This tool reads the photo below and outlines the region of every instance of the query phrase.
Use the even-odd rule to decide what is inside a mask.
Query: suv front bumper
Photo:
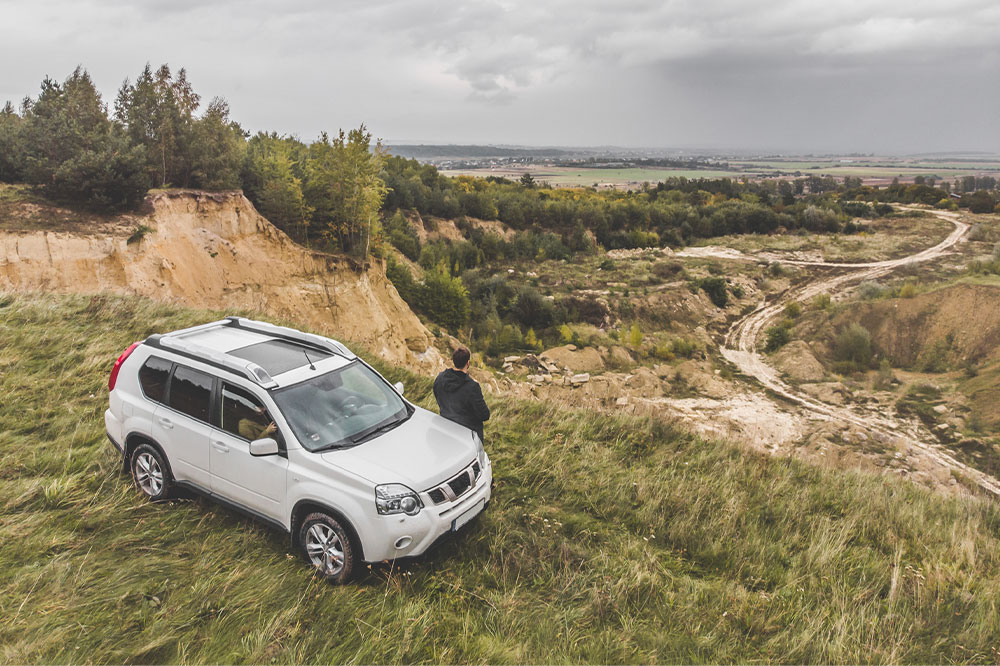
[[[377,538],[364,544],[365,561],[374,562],[421,555],[441,536],[451,531],[458,531],[484,509],[491,499],[493,477],[491,461],[487,458],[486,463],[474,487],[453,502],[436,505],[430,502],[425,492],[420,494],[425,506],[419,513],[413,516],[398,514],[382,517],[383,529]]]

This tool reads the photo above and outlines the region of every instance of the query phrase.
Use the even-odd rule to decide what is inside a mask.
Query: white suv
[[[175,486],[194,490],[282,529],[322,576],[337,583],[346,582],[361,561],[372,562],[422,554],[442,534],[459,529],[482,511],[491,498],[492,467],[477,433],[405,401],[402,384],[390,385],[381,375],[337,341],[262,322],[232,317],[224,320],[149,338],[131,345],[117,360],[109,378],[110,408],[104,413],[108,437],[122,453],[138,487],[152,500],[166,499]]]

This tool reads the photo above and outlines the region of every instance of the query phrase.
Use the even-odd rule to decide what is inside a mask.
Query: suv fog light
[[[396,549],[403,549],[409,546],[412,542],[412,537],[408,536],[403,536],[396,540],[395,545],[394,543]]]

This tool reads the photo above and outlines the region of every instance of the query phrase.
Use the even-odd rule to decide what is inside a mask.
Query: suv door
[[[166,404],[157,406],[153,417],[152,436],[163,448],[175,477],[179,480],[188,480],[205,489],[210,489],[209,458],[209,437],[211,432],[210,417],[215,378],[208,374],[176,363],[167,388]]]
[[[286,473],[288,462],[280,431],[267,429],[275,423],[261,400],[250,391],[224,381],[221,384],[218,427],[213,429],[211,437],[210,464],[212,492],[276,520],[282,521],[286,490]],[[249,453],[250,440],[271,437],[278,441],[281,452],[276,455],[256,457]]]

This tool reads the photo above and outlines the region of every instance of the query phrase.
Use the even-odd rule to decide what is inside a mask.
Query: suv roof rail
[[[266,322],[254,320],[242,317],[231,316],[224,319],[225,325],[257,332],[278,338],[297,342],[340,356],[348,360],[354,360],[357,356],[338,341],[326,337],[300,331],[290,328],[276,325]]]
[[[259,385],[263,388],[268,389],[277,387],[277,383],[264,368],[254,362],[242,359],[186,340],[181,337],[175,337],[176,333],[189,332],[193,330],[219,325],[225,322],[215,322],[202,326],[195,327],[167,335],[155,334],[148,337],[145,342],[151,346],[175,352],[195,360],[245,376]]]

